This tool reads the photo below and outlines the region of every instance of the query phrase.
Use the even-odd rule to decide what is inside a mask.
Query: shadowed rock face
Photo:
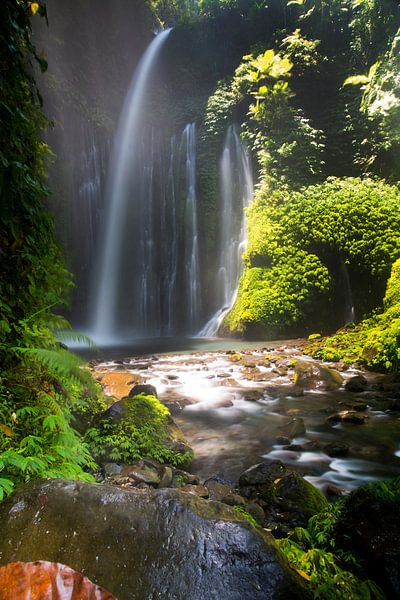
[[[273,600],[298,599],[309,598],[299,577],[292,572],[270,536],[255,529],[228,507],[219,503],[207,501],[175,490],[124,490],[109,486],[100,486],[62,480],[28,483],[0,505],[0,519],[2,534],[0,540],[0,565],[15,561],[45,560],[67,564],[107,589],[121,600],[167,599],[172,600]]]

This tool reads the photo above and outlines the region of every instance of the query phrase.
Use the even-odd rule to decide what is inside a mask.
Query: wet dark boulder
[[[400,599],[400,476],[390,481],[367,484],[352,492],[344,501],[344,507],[335,530],[335,542],[337,547],[353,553],[362,565],[370,578],[375,580],[383,589],[389,599]]]
[[[329,424],[340,422],[356,424],[363,424],[368,419],[368,415],[363,414],[358,411],[352,410],[344,410],[329,416],[325,421]]]
[[[296,472],[288,468],[279,461],[274,461],[270,463],[260,463],[250,468],[240,476],[239,483],[241,494],[251,500],[262,503],[269,523],[273,524],[276,520],[283,521],[292,527],[299,526],[305,526],[310,517],[326,508],[327,501],[324,495],[309,482]]]
[[[246,487],[250,486],[261,487],[265,485],[271,485],[276,478],[280,477],[288,472],[288,470],[281,461],[274,461],[266,463],[259,463],[251,467],[241,474],[239,478],[239,487]]]
[[[152,597],[179,600],[201,600],[205,598],[231,600],[283,600],[309,598],[304,582],[290,567],[271,536],[266,532],[253,526],[228,506],[174,490],[133,489],[129,491],[112,486],[100,486],[62,480],[32,482],[22,487],[0,505],[0,518],[2,533],[0,540],[0,565],[18,561],[30,562],[38,559],[67,564],[116,596],[120,600],[141,600]]]
[[[366,391],[368,387],[368,380],[362,375],[357,375],[352,377],[346,381],[345,385],[345,389],[350,392],[359,393]]]
[[[136,384],[130,391],[128,395],[129,397],[133,397],[139,395],[144,395],[158,397],[156,387],[150,384]]]

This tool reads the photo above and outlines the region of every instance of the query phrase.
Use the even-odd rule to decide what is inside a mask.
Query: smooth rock
[[[245,505],[245,509],[255,520],[260,526],[264,526],[265,522],[265,514],[263,510],[260,505],[254,502],[251,502]]]
[[[142,464],[129,465],[125,465],[122,469],[120,475],[122,477],[128,477],[137,483],[144,483],[148,485],[155,486],[159,485],[160,481],[160,476],[156,468],[154,468],[142,463]]]
[[[166,488],[171,486],[173,478],[173,472],[171,467],[167,466],[166,465],[163,469],[158,487],[161,488]]]
[[[201,498],[205,498],[205,499],[209,498],[209,492],[207,488],[203,485],[186,485],[180,488],[180,492],[192,494]]]
[[[174,490],[126,490],[114,487],[60,480],[30,482],[20,488],[0,505],[0,519],[2,530],[0,541],[0,564],[18,561],[31,562],[40,557],[45,560],[67,564],[108,590],[120,600],[141,600],[148,598],[183,600],[294,600],[311,598],[304,582],[291,568],[272,537],[262,530],[256,530],[228,506]]]
[[[251,467],[241,474],[239,478],[239,484],[241,487],[250,486],[261,486],[272,483],[276,478],[281,476],[287,472],[287,469],[280,460],[266,463],[259,463]]]
[[[158,397],[156,387],[150,384],[136,384],[130,391],[128,395],[128,397],[133,397],[139,395],[144,395]]]
[[[349,447],[347,444],[338,442],[339,443],[337,443],[331,442],[333,443],[326,444],[323,448],[324,451],[328,456],[333,457],[343,457],[348,455],[349,451]]]
[[[244,506],[246,503],[246,499],[241,496],[241,495],[230,492],[230,493],[223,497],[221,501],[226,504],[230,506]]]
[[[122,466],[116,463],[110,462],[111,463],[106,463],[103,468],[104,468],[104,472],[105,476],[109,476],[116,475],[120,473],[121,473],[122,467]]]
[[[362,375],[356,375],[356,376],[349,378],[346,382],[344,387],[347,391],[356,393],[360,393],[365,391],[368,387],[368,380]]]
[[[281,435],[282,436],[290,438],[290,439],[303,436],[306,432],[305,424],[303,418],[297,417],[292,419],[284,425],[278,427]]]
[[[302,360],[298,360],[295,365],[294,383],[298,387],[315,389],[320,388],[329,391],[333,391],[339,388],[343,382],[343,378],[338,371],[322,366],[315,362]]]
[[[356,411],[349,410],[345,410],[339,412],[332,415],[327,418],[327,423],[338,422],[342,421],[343,422],[357,424],[363,424],[368,417]]]
[[[110,593],[93,583],[82,574],[63,564],[39,560],[34,562],[14,562],[0,568],[0,600],[100,600],[117,600]]]
[[[208,480],[203,483],[207,488],[209,492],[209,496],[211,500],[219,501],[223,501],[223,498],[227,496],[232,493],[232,489],[227,485],[213,479]]]

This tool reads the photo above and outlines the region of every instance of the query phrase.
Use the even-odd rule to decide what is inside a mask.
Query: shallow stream
[[[96,360],[95,369],[101,371],[126,371],[142,378],[143,382],[154,385],[161,400],[166,403],[194,450],[195,458],[191,470],[203,479],[214,476],[234,482],[245,468],[260,461],[279,460],[294,467],[322,490],[329,484],[347,491],[363,483],[400,475],[400,411],[396,400],[400,391],[400,383],[390,383],[381,375],[347,368],[337,364],[327,365],[340,371],[344,383],[337,389],[329,391],[323,381],[310,381],[300,386],[294,384],[294,365],[296,360],[323,365],[301,354],[295,342],[256,344],[235,343],[231,340],[212,343],[193,340],[185,345],[189,351],[170,343],[163,348],[168,354],[152,354],[153,346],[108,350],[103,360]],[[362,423],[332,422],[326,419],[339,411],[356,409]],[[347,380],[361,373],[368,379],[367,390],[357,393],[347,391],[344,386]],[[305,432],[295,437],[287,434],[294,420],[304,420]],[[133,356],[139,350],[149,352],[144,356]],[[131,358],[119,358],[131,354]]]

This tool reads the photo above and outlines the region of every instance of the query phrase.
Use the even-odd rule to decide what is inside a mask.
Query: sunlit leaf
[[[31,3],[29,6],[29,10],[31,15],[34,16],[39,9],[39,4],[37,3]]]
[[[361,85],[369,83],[370,80],[368,76],[362,75],[356,75],[348,77],[344,82],[343,85]]]
[[[14,433],[12,429],[6,425],[4,424],[0,424],[0,429],[6,436],[10,437],[14,436]]]

